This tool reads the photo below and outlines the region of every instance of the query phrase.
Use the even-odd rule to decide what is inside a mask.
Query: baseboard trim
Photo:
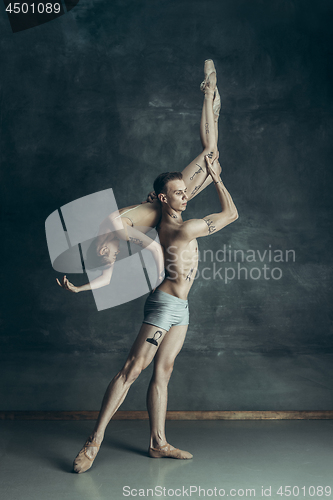
[[[167,420],[290,420],[317,419],[324,420],[333,419],[333,411],[167,411]],[[0,411],[0,420],[53,420],[57,421],[66,420],[76,421],[87,420],[96,420],[98,415],[98,411]],[[112,420],[148,420],[148,415],[147,411],[117,411]]]

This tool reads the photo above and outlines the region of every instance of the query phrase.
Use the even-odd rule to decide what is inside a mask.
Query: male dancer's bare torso
[[[186,300],[196,274],[198,265],[198,244],[196,238],[188,242],[183,236],[183,227],[185,223],[183,221],[171,219],[170,221],[165,221],[158,227],[159,238],[164,252],[165,272],[165,279],[158,288],[160,290],[180,298]]]

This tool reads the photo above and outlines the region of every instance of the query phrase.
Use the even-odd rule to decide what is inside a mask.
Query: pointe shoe
[[[221,106],[221,100],[219,92],[217,86],[216,87],[213,103],[213,111],[215,116],[219,117]]]
[[[87,440],[84,446],[80,451],[75,459],[73,463],[73,468],[74,472],[78,473],[82,473],[85,472],[91,468],[99,450],[100,446],[97,442],[93,440],[91,441]],[[87,456],[86,452],[88,447],[94,447],[98,448],[98,450],[94,458],[89,458],[91,457]]]
[[[200,90],[205,93],[213,93],[215,92],[216,84],[213,88],[209,77],[214,72],[216,76],[216,71],[214,63],[211,59],[205,61],[204,68],[205,79],[204,80],[201,84],[200,86]]]
[[[171,449],[170,443],[165,445],[158,448],[149,447],[148,452],[149,456],[152,458],[164,458],[185,459],[192,459],[193,455],[189,452],[178,449]]]

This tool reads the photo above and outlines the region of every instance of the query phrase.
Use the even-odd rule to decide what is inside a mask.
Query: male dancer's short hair
[[[168,182],[174,180],[182,180],[183,178],[182,173],[180,172],[164,172],[166,173],[161,173],[155,180],[153,186],[157,197],[160,193],[167,194],[167,187],[166,187]]]

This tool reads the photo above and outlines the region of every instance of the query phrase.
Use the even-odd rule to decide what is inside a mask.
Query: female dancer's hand
[[[219,159],[219,150],[217,149],[213,151],[207,155],[210,159],[212,164]]]
[[[147,196],[146,202],[144,202],[142,203],[147,203],[147,202],[152,203],[157,199],[157,197],[155,191],[151,191]]]
[[[70,282],[69,281],[66,277],[67,276],[64,276],[61,283],[57,278],[56,280],[59,285],[60,286],[65,289],[70,291],[74,293],[78,293],[79,291],[79,289]]]

